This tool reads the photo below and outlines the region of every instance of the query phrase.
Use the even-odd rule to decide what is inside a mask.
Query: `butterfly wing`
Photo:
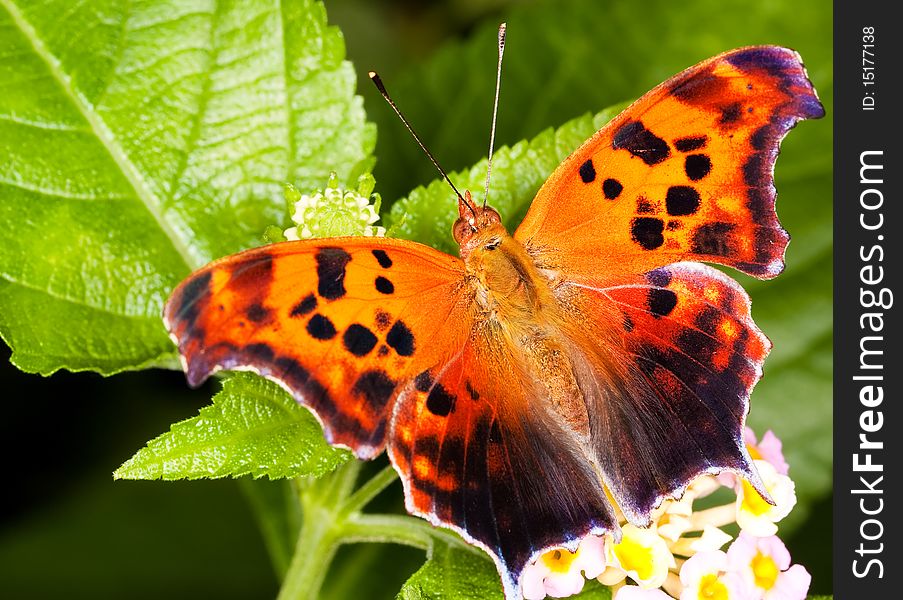
[[[648,525],[650,512],[665,498],[677,496],[700,473],[730,470],[740,474],[766,495],[743,442],[743,429],[752,389],[762,374],[762,365],[772,345],[752,321],[748,295],[736,282],[712,267],[687,261],[600,285],[564,284],[555,291],[578,317],[575,338],[592,364],[614,364],[607,374],[586,386],[601,392],[585,394],[592,436],[591,451],[600,466],[606,484],[628,520],[639,525]]]
[[[460,300],[464,269],[460,260],[415,243],[390,239],[337,238],[275,244],[226,257],[195,272],[174,291],[165,309],[164,321],[179,349],[190,384],[197,385],[218,369],[249,369],[278,382],[320,419],[328,442],[349,447],[360,458],[372,458],[383,449],[391,407],[396,396],[413,374],[446,360],[467,334],[467,306]]]
[[[529,378],[515,376],[524,369],[505,342],[486,328],[487,321],[474,311],[473,290],[466,285],[461,261],[409,241],[343,238],[276,244],[227,257],[195,272],[175,290],[165,309],[165,321],[180,350],[189,382],[195,386],[218,369],[249,369],[278,382],[320,419],[329,443],[345,445],[362,458],[373,458],[388,444],[391,460],[402,477],[408,510],[438,525],[451,527],[489,552],[499,569],[508,598],[519,597],[519,574],[532,557],[550,546],[573,545],[587,533],[617,530],[617,524],[591,461],[572,444],[569,432],[543,412],[539,393]]]
[[[553,547],[572,546],[588,534],[618,531],[617,521],[601,486],[598,472],[561,421],[546,413],[546,401],[520,360],[500,338],[477,323],[474,333],[460,353],[445,364],[419,374],[400,399],[389,440],[389,454],[404,482],[408,512],[426,517],[435,524],[449,526],[490,553],[500,573],[507,598],[521,598],[520,576],[525,566],[541,552]]]
[[[783,269],[783,255],[789,238],[777,221],[772,171],[781,139],[798,120],[824,114],[796,52],[778,47],[748,47],[725,53],[684,71],[643,96],[564,161],[543,186],[515,235],[553,283],[554,293],[575,326],[569,333],[587,366],[582,385],[590,418],[591,451],[615,500],[631,522],[646,525],[652,509],[665,497],[677,495],[699,473],[731,469],[745,476],[764,493],[741,439],[750,396],[770,344],[750,319],[748,296],[736,282],[712,268],[686,261],[700,260],[728,265],[760,278],[774,277]]]
[[[569,279],[596,278],[603,272],[615,278],[631,273],[641,273],[673,262],[695,260],[725,264],[760,278],[775,277],[783,268],[783,257],[789,238],[776,219],[773,169],[781,139],[800,119],[821,117],[824,113],[797,53],[777,46],[739,48],[702,62],[654,88],[599,131],[558,167],[540,190],[515,235],[547,270],[564,272]]]

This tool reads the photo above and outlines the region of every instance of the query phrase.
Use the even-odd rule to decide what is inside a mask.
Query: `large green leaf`
[[[189,272],[212,259],[258,243],[266,225],[283,221],[282,185],[291,181],[305,188],[322,186],[331,169],[346,177],[367,160],[374,143],[374,128],[366,123],[340,32],[328,25],[319,1],[155,1],[139,3],[0,0],[0,67],[5,94],[0,95],[0,316],[0,333],[14,350],[13,361],[22,369],[46,374],[60,368],[108,373],[153,364],[174,365],[173,350],[160,321],[162,305],[174,285]]]
[[[274,383],[249,373],[235,373],[225,380],[223,390],[215,396],[213,405],[203,408],[198,416],[173,425],[171,431],[157,437],[113,473],[117,479],[181,479],[212,478],[250,474],[256,477],[266,476],[272,479],[302,476],[318,476],[331,471],[351,457],[348,452],[327,445],[315,418]]]

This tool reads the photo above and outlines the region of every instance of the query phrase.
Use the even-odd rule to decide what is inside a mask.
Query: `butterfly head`
[[[459,198],[458,208],[459,216],[453,227],[453,235],[455,240],[461,248],[462,256],[477,247],[485,245],[491,245],[494,238],[493,234],[487,231],[498,228],[504,231],[499,213],[491,207],[474,205],[470,191],[465,191],[463,198]]]

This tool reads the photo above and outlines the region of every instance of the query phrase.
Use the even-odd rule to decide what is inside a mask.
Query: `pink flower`
[[[752,594],[752,590],[738,574],[728,569],[728,561],[726,553],[722,551],[698,552],[683,564],[680,573],[680,579],[684,587],[679,600],[753,600],[757,597]]]
[[[744,442],[752,460],[763,460],[771,464],[780,475],[788,475],[789,467],[782,452],[782,441],[770,430],[766,431],[761,441],[757,441],[756,434],[748,425],[744,430]],[[730,472],[723,472],[716,477],[723,486],[734,488],[738,479],[735,474]]]
[[[789,466],[784,457],[782,451],[782,441],[770,430],[766,431],[761,441],[757,442],[755,434],[751,428],[746,427],[744,431],[744,440],[751,457],[755,460],[759,459],[764,460],[772,464],[777,472],[782,475],[787,475],[789,471]]]
[[[578,594],[583,588],[586,578],[597,578],[606,568],[604,538],[597,536],[589,535],[581,541],[576,551],[572,552],[564,548],[551,550],[542,554],[537,560],[526,567],[522,576],[523,593],[526,600],[540,600],[548,596],[559,598]]]
[[[759,596],[765,600],[805,600],[811,581],[811,576],[802,565],[790,565],[791,557],[783,542],[776,536],[757,537],[741,531],[740,536],[729,548],[727,553],[729,568],[742,576],[747,585],[759,591]]]

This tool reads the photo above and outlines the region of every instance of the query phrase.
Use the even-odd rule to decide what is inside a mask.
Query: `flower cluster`
[[[744,433],[747,449],[774,504],[767,503],[748,482],[732,474],[704,475],[694,480],[679,500],[667,500],[655,511],[650,527],[640,528],[628,523],[619,512],[622,534],[617,543],[611,535],[585,537],[574,552],[559,548],[543,554],[525,570],[523,577],[524,596],[528,600],[540,600],[546,596],[560,598],[580,593],[587,578],[595,578],[615,591],[614,600],[804,600],[812,578],[802,565],[791,565],[790,555],[782,541],[776,536],[777,523],[787,515],[796,503],[794,483],[788,476],[788,466],[783,457],[780,440],[769,430],[759,442],[748,427]],[[723,487],[733,489],[735,500],[727,504],[699,510],[694,509],[695,502],[712,494]],[[740,526],[739,536],[735,539],[721,528],[734,523]]]
[[[386,228],[374,225],[379,219],[379,211],[380,199],[378,194],[371,194],[374,186],[374,181],[372,175],[361,176],[357,190],[345,190],[340,187],[337,175],[332,173],[325,189],[312,195],[302,194],[291,185],[286,186],[286,197],[294,226],[284,231],[284,239],[291,240],[349,235],[385,236]]]

